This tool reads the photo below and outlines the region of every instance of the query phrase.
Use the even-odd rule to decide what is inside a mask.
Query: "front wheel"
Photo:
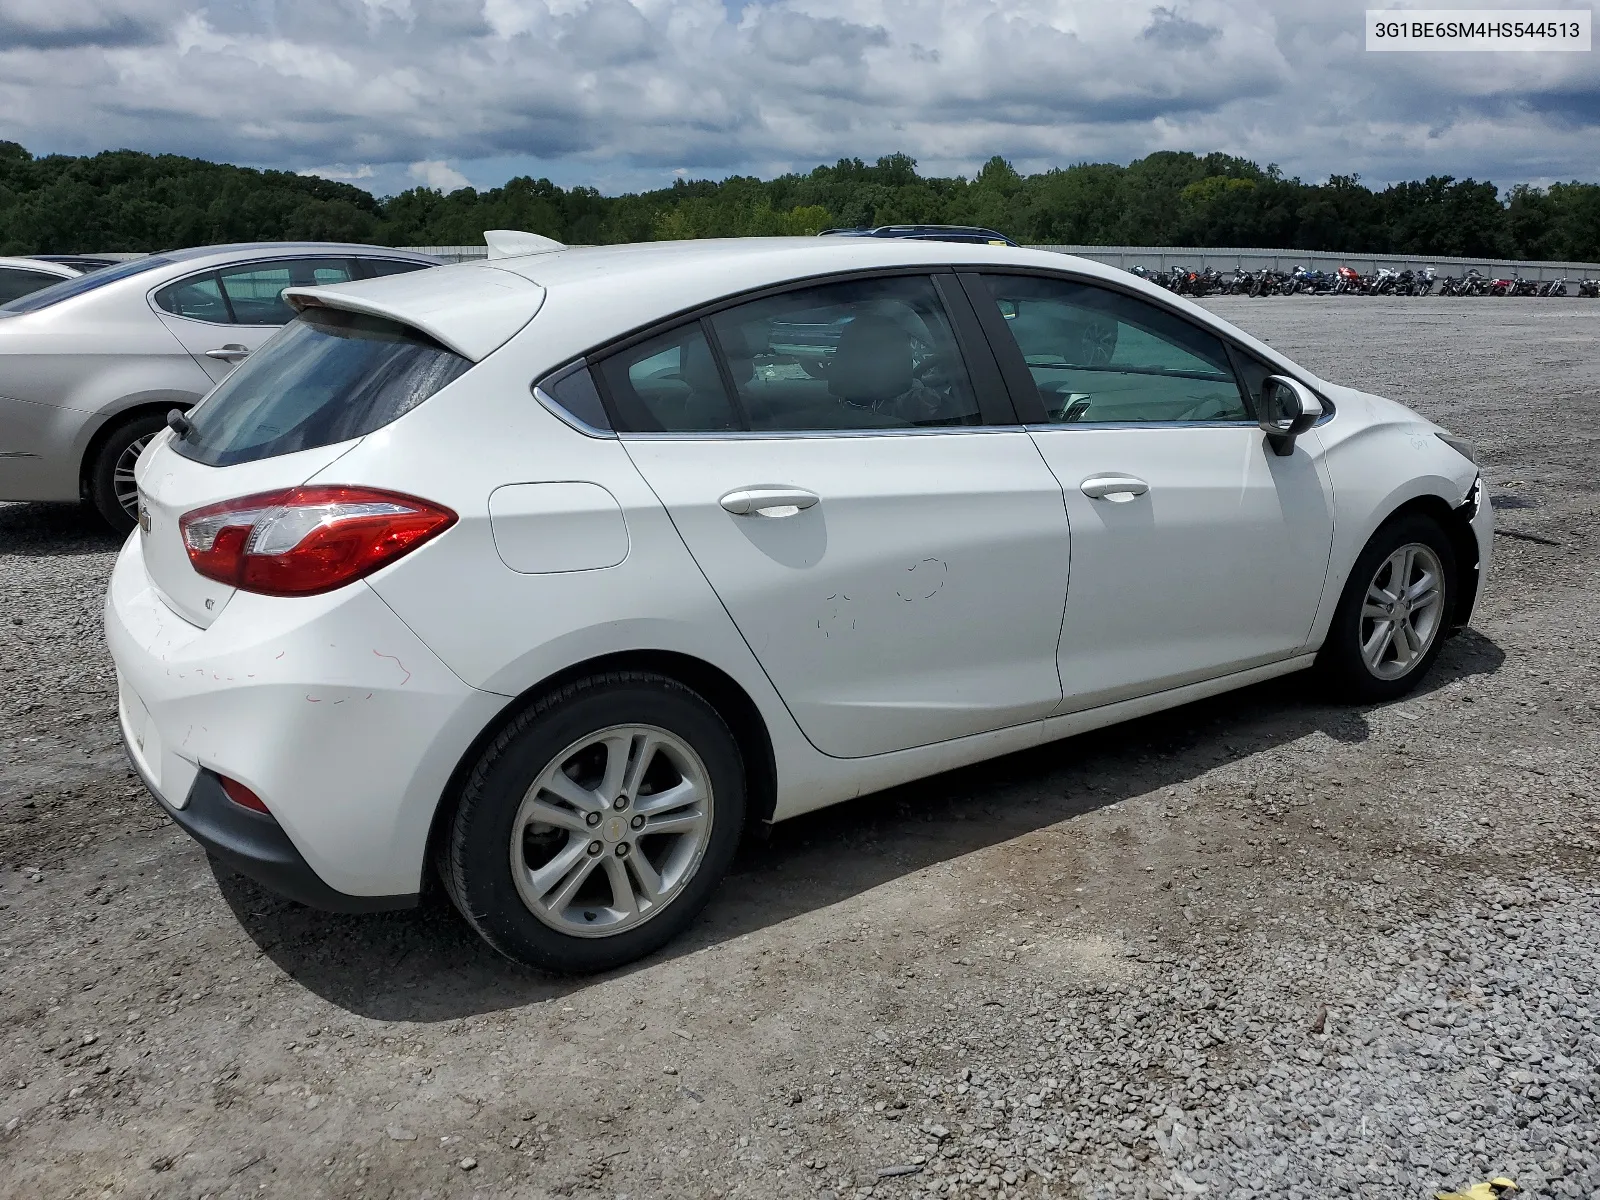
[[[1379,702],[1400,697],[1415,687],[1437,656],[1454,611],[1456,562],[1450,540],[1435,520],[1417,513],[1387,523],[1375,534],[1353,567],[1317,663],[1339,692],[1356,702]]]
[[[466,920],[494,949],[523,964],[563,973],[587,973],[614,968],[655,951],[682,931],[702,909],[733,859],[745,816],[744,772],[738,743],[715,710],[695,692],[664,676],[616,671],[579,680],[545,696],[517,719],[487,748],[469,776],[438,852],[438,867],[447,891]]]

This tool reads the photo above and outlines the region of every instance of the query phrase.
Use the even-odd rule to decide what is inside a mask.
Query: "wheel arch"
[[[542,679],[510,700],[471,742],[458,761],[441,793],[429,830],[426,861],[432,862],[435,850],[448,827],[464,781],[489,743],[541,696],[583,676],[618,670],[646,671],[672,679],[698,693],[717,711],[734,735],[744,761],[750,824],[770,822],[777,801],[777,777],[775,755],[770,733],[756,703],[736,680],[719,668],[695,656],[673,651],[638,649],[597,656],[570,665]]]
[[[1476,599],[1480,574],[1479,546],[1472,524],[1477,505],[1483,501],[1481,485],[1475,485],[1465,502],[1456,507],[1435,493],[1415,496],[1400,504],[1380,521],[1363,546],[1391,523],[1410,515],[1424,515],[1437,522],[1449,538],[1456,561],[1456,597],[1449,628],[1455,630],[1463,627],[1469,622]]]
[[[141,398],[125,406],[102,413],[101,418],[85,442],[79,455],[77,468],[80,493],[87,495],[91,469],[98,455],[117,428],[131,421],[152,415],[164,415],[173,408],[188,409],[195,403],[195,398],[188,396],[176,397],[169,396],[156,399]]]

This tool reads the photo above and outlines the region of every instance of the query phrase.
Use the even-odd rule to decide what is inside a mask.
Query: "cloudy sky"
[[[1085,160],[1125,162],[1158,149],[1227,150],[1314,180],[1352,171],[1375,183],[1442,173],[1512,182],[1600,178],[1600,53],[1378,54],[1364,50],[1363,0],[617,0],[0,0],[0,134],[39,154],[125,147],[327,174],[386,195],[413,185],[488,187],[523,172],[612,192],[663,185],[674,177],[774,172],[905,150],[928,172],[967,173],[996,152],[1028,171]],[[1574,7],[1574,0],[1536,0],[1542,7]],[[1534,7],[1509,0],[1479,6]]]

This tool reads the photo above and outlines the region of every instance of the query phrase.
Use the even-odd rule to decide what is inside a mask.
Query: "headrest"
[[[858,316],[845,325],[827,371],[828,386],[831,394],[852,404],[869,406],[906,392],[913,384],[913,361],[910,334],[892,319],[875,313]]]

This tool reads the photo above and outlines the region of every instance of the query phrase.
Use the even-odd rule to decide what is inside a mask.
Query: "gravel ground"
[[[1490,595],[1416,695],[1389,707],[1327,706],[1305,679],[1283,680],[801,818],[750,846],[691,937],[651,961],[594,981],[553,980],[499,962],[437,901],[407,914],[333,918],[280,901],[210,864],[143,794],[123,762],[98,612],[114,545],[76,510],[0,505],[0,1197],[664,1197],[1418,1197],[1506,1173],[1537,1197],[1600,1197],[1600,877],[1594,872],[1600,715],[1597,502],[1600,306],[1590,301],[1295,299],[1214,301],[1210,306],[1332,378],[1401,398],[1479,443],[1503,529]]]

